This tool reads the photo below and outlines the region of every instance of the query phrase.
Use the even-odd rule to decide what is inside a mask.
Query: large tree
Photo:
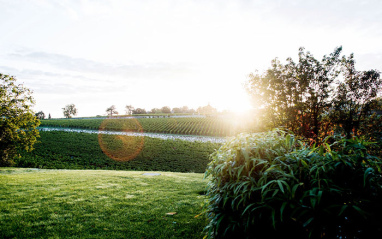
[[[185,106],[181,107],[181,112],[184,113],[189,113],[190,109],[189,110],[188,106]]]
[[[176,107],[172,109],[173,113],[183,113],[182,109],[177,107]]]
[[[42,111],[40,111],[36,113],[35,116],[40,120],[45,119],[45,113]]]
[[[286,64],[282,64],[277,59],[273,60],[270,68],[262,75],[251,73],[247,88],[253,99],[254,105],[258,107],[258,118],[264,128],[277,127],[283,126],[297,134],[314,140],[325,137],[336,126],[343,127],[348,137],[350,131],[354,131],[370,112],[370,102],[382,88],[380,84],[379,73],[375,71],[359,72],[355,71],[353,55],[348,58],[339,56],[343,48],[338,47],[328,56],[324,56],[321,61],[315,59],[310,52],[305,52],[304,48],[299,48],[298,62],[295,62],[289,57]],[[351,111],[347,110],[351,106],[355,106],[359,109]]]
[[[334,81],[338,74],[337,65],[342,48],[338,47],[328,56],[324,56],[321,61],[315,59],[310,52],[305,52],[304,48],[299,48],[298,63],[294,62],[292,58],[288,58],[285,65],[281,64],[277,59],[273,60],[271,67],[262,75],[254,74],[250,74],[248,89],[255,102],[256,106],[261,107],[261,117],[264,125],[274,127],[284,126],[298,134],[311,138],[318,138],[321,119],[323,112],[330,106],[330,96],[332,89],[330,86]]]
[[[21,84],[16,84],[16,78],[8,75],[0,74],[1,83],[0,88],[0,110],[1,114],[0,123],[0,166],[10,166],[14,164],[14,160],[18,155],[19,150],[24,150],[29,151],[33,150],[33,146],[39,136],[39,133],[37,127],[40,123],[31,108],[34,103],[34,100],[32,96],[32,92]]]
[[[372,111],[378,111],[382,110],[382,106],[379,102],[378,95],[382,90],[382,80],[380,77],[380,72],[376,70],[358,71],[355,68],[355,64],[354,55],[352,54],[348,57],[343,56],[341,63],[342,69],[341,69],[343,80],[338,84],[333,101],[333,106],[331,114],[331,120],[342,128],[347,137],[349,138],[353,135],[358,135],[360,130],[365,122],[370,125],[369,119],[372,114]],[[373,129],[373,131],[382,131],[382,129]]]
[[[208,115],[211,114],[215,114],[217,113],[217,109],[213,107],[209,104],[207,106],[199,107],[198,106],[197,112],[200,114],[204,114]]]
[[[164,106],[161,108],[161,112],[164,113],[171,113],[171,108],[168,106]]]
[[[109,107],[106,109],[106,111],[108,114],[108,115],[112,116],[114,114],[118,114],[118,110],[117,112],[115,105],[113,105]]]
[[[73,118],[71,117],[77,115],[77,109],[74,104],[68,104],[70,105],[66,105],[63,109],[62,107],[63,111],[63,113],[66,118]]]
[[[152,108],[151,111],[151,113],[156,114],[157,113],[161,113],[160,109],[158,108]]]
[[[147,113],[145,109],[143,108],[137,108],[133,110],[133,114],[146,114]]]
[[[127,105],[126,104],[125,109],[127,115],[131,115],[134,109],[135,108],[131,105]]]

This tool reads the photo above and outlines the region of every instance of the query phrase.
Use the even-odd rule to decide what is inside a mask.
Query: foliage
[[[127,115],[131,115],[134,109],[135,108],[131,105],[126,105],[125,107],[126,113]]]
[[[171,113],[171,108],[167,106],[165,106],[161,108],[161,112],[164,113]]]
[[[118,110],[117,112],[116,109],[115,105],[113,105],[109,107],[106,109],[106,111],[110,117],[111,116],[114,114],[118,114]]]
[[[0,74],[1,83],[0,88],[0,109],[1,113],[0,124],[0,166],[8,166],[14,163],[14,159],[18,154],[19,150],[31,151],[35,142],[37,137],[39,137],[39,133],[36,127],[41,123],[34,115],[31,108],[34,102],[31,91],[20,84],[16,84],[16,78],[6,75]]]
[[[41,138],[34,151],[30,153],[22,153],[22,157],[16,161],[16,167],[23,167],[44,168],[55,169],[96,169],[119,170],[135,170],[158,171],[187,172],[194,172],[203,173],[209,161],[209,155],[222,145],[221,144],[209,142],[191,142],[180,140],[167,140],[145,137],[143,147],[134,159],[123,161],[114,160],[106,155],[105,149],[100,147],[97,134],[79,133],[52,131],[40,131]],[[107,142],[110,143],[109,148],[118,148],[124,142],[128,142],[137,137],[129,136],[114,135],[107,138]]]
[[[77,115],[77,111],[78,111],[74,104],[68,104],[70,105],[66,105],[63,109],[62,107],[63,111],[63,113],[66,118],[73,118],[71,117]]]
[[[193,113],[196,111],[193,109],[189,109],[188,106],[183,106],[181,107],[176,107],[172,109],[172,111],[174,114],[187,113],[185,114],[189,113]]]
[[[207,106],[199,107],[198,106],[197,112],[200,114],[208,115],[212,114],[216,114],[217,113],[217,109],[213,107],[209,104]]]
[[[200,195],[206,185],[202,174],[161,172],[159,176],[151,176],[141,175],[146,172],[94,170],[47,170],[0,168],[0,238],[90,238],[94,239],[139,238],[156,239],[179,238],[195,239],[203,237],[201,233],[205,224],[204,217],[196,217],[200,212],[204,196]],[[165,215],[170,212],[176,212],[176,215]]]
[[[40,120],[41,120],[45,119],[45,115],[43,111],[40,111],[36,113],[35,116]]]
[[[132,113],[135,114],[146,114],[147,113],[145,109],[141,108],[137,108],[133,110]]]
[[[242,134],[228,142],[212,155],[212,160],[207,169],[206,174],[210,179],[207,195],[209,199],[207,215],[210,221],[206,229],[207,235],[211,238],[366,238],[371,238],[381,233],[382,191],[381,159],[367,154],[367,148],[372,144],[359,138],[347,139],[328,139],[319,146],[309,147],[297,140],[291,135],[279,130],[258,134]]]
[[[182,109],[177,107],[176,107],[172,109],[173,113],[177,114],[182,113],[183,113]]]
[[[161,113],[161,110],[157,108],[152,108],[150,112],[154,114],[159,113]]]
[[[378,92],[381,92],[382,84],[382,80],[379,72],[375,70],[363,71],[357,71],[355,68],[355,64],[354,55],[352,54],[347,58],[343,56],[342,65],[344,77],[344,81],[339,83],[335,97],[333,100],[333,109],[330,115],[333,122],[340,126],[346,135],[347,138],[351,138],[352,135],[358,135],[362,132],[366,132],[361,128],[366,122],[370,127],[370,116],[372,111],[382,110],[382,106],[378,104],[377,97]],[[371,127],[377,126],[376,124],[372,124]]]
[[[361,128],[360,126],[370,114],[370,107],[377,94],[382,91],[380,73],[374,70],[360,72],[355,70],[353,56],[339,58],[342,48],[338,47],[328,56],[324,56],[320,62],[309,52],[305,52],[304,48],[299,49],[297,64],[289,57],[286,64],[282,64],[276,59],[272,61],[271,67],[262,75],[252,73],[248,82],[247,89],[253,98],[254,104],[258,109],[257,116],[263,129],[271,129],[275,127],[284,127],[298,135],[318,142],[334,132],[335,128],[341,128],[347,134],[348,138]],[[339,80],[344,77],[344,81]]]

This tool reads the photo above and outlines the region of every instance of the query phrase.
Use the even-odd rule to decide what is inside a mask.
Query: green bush
[[[256,134],[242,134],[223,145],[220,149],[211,155],[212,160],[208,166],[205,176],[210,180],[207,192],[208,199],[207,216],[210,222],[205,229],[209,238],[366,238],[372,238],[381,233],[382,221],[381,217],[382,211],[382,193],[381,160],[368,154],[367,149],[370,143],[357,138],[349,139],[330,139],[334,142],[329,145],[327,140],[318,147],[309,147],[289,134],[279,130]]]

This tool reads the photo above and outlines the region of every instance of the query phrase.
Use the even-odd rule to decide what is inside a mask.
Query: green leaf
[[[284,202],[280,208],[280,220],[283,221],[283,213],[285,209],[285,207],[286,207],[288,203],[286,202]]]
[[[302,185],[301,183],[299,184],[295,184],[292,189],[292,198],[295,198],[296,194],[296,192],[299,186]]]
[[[364,177],[364,182],[363,186],[365,187],[366,185],[366,181],[369,175],[372,175],[370,174],[374,173],[374,169],[373,168],[369,168],[365,170]]]
[[[277,182],[282,193],[285,193],[284,188],[280,180],[277,180]]]
[[[317,195],[318,199],[318,203],[319,205],[322,197],[323,191],[320,190]]]
[[[216,227],[219,228],[221,221],[224,219],[225,215],[226,214],[217,214],[221,217],[217,220],[216,225]]]
[[[276,212],[272,207],[272,222],[273,228],[276,228]]]
[[[277,188],[275,191],[274,189],[274,194],[273,192],[272,197],[275,197],[279,191]],[[270,191],[270,190],[269,189],[269,191]]]
[[[311,218],[310,218],[306,221],[305,222],[303,225],[303,227],[305,227],[309,225],[314,219],[312,216]]]
[[[302,159],[300,159],[300,162],[306,167],[308,167],[308,164]]]
[[[339,216],[342,215],[342,214],[345,210],[346,209],[348,208],[348,205],[343,205],[341,208],[340,213],[339,211]]]
[[[357,206],[353,205],[351,206],[360,214],[365,218],[366,218],[366,212]]]

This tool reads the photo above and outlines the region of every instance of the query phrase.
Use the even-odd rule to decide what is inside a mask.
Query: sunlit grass
[[[0,168],[0,238],[7,238],[202,238],[201,232],[206,222],[202,217],[194,217],[201,212],[201,205],[204,199],[203,193],[206,183],[202,174],[159,172],[161,176],[145,176],[141,174],[148,172],[118,171],[74,170],[43,170]],[[176,212],[176,215],[165,215],[169,212]]]

